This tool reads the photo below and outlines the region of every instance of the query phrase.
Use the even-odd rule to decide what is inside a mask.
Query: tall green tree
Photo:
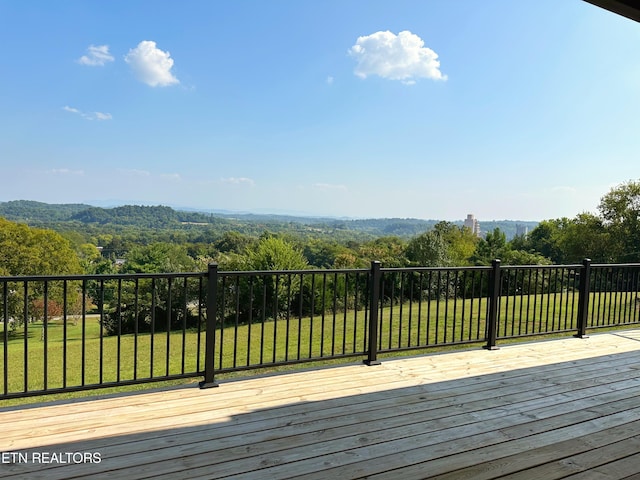
[[[11,222],[0,217],[0,269],[9,275],[52,275],[77,274],[83,271],[77,255],[67,240],[54,231],[28,227],[28,226]]]
[[[262,238],[255,249],[250,251],[248,255],[248,264],[252,270],[297,270],[307,268],[308,263],[302,252],[289,242],[281,238],[272,236]]]
[[[448,255],[451,265],[458,266],[468,265],[480,239],[467,227],[456,225],[450,222],[439,222],[434,226],[434,230],[440,234],[447,246]]]
[[[545,220],[539,223],[529,234],[526,238],[526,242],[527,250],[535,252],[551,259],[553,263],[559,264],[563,262],[564,256],[561,243],[562,231],[563,226],[569,221],[564,217],[563,219]]]
[[[362,266],[368,266],[371,261],[380,261],[383,267],[393,268],[398,267],[403,267],[407,265],[407,261],[405,254],[406,242],[395,236],[385,236],[363,244],[358,249],[358,256],[361,261]]]
[[[480,240],[473,255],[473,260],[476,265],[489,265],[493,259],[497,259],[502,257],[511,249],[507,243],[505,233],[496,227],[493,231],[487,232],[485,238]]]
[[[59,234],[50,230],[32,228],[0,218],[0,274],[8,276],[37,275],[64,275],[81,273],[82,269],[79,259],[68,241]],[[0,316],[8,316],[14,318],[14,328],[21,324],[25,320],[42,320],[44,325],[54,312],[54,305],[62,305],[65,301],[64,290],[61,282],[47,282],[31,282],[26,299],[21,285],[17,282],[10,285],[7,299],[2,298],[0,305],[7,303],[9,312],[0,311]],[[81,294],[79,289],[68,288],[66,300],[71,301]],[[40,311],[37,306],[46,305],[51,308],[45,316],[43,307]],[[25,300],[28,308],[24,309]]]
[[[588,213],[581,213],[571,220],[564,222],[558,236],[558,244],[562,254],[561,263],[568,264],[575,263],[579,263],[585,258],[589,258],[598,263],[613,263],[616,259],[615,249],[612,248],[611,233],[605,226],[601,218],[595,215]]]
[[[408,244],[405,253],[407,258],[412,266],[431,267],[447,266],[451,264],[451,260],[448,251],[448,246],[440,232],[436,230],[430,230],[411,239]]]
[[[629,181],[615,187],[602,197],[598,209],[602,218],[604,225],[610,233],[611,246],[618,262],[635,262],[640,261],[640,181]]]
[[[185,245],[166,243],[159,243],[142,246],[137,246],[131,249],[127,255],[123,270],[124,273],[165,273],[194,271],[196,264],[193,258],[189,256]]]
[[[254,247],[258,243],[255,239],[247,235],[234,231],[224,232],[221,238],[217,240],[214,244],[217,250],[223,253],[227,253],[231,252],[241,254]]]

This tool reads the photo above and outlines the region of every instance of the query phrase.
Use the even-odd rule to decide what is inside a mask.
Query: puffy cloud
[[[109,113],[99,112],[84,112],[72,107],[66,106],[62,109],[68,112],[76,114],[87,120],[100,120],[98,121],[111,120],[113,116]]]
[[[402,81],[407,84],[413,84],[417,78],[425,78],[437,80],[446,80],[447,78],[440,70],[440,64],[437,53],[424,45],[424,41],[418,36],[408,31],[403,31],[396,35],[389,31],[379,31],[367,36],[362,36],[357,39],[356,44],[351,47],[347,53],[358,62],[353,73],[363,79],[370,75],[377,75],[386,79]]]
[[[98,46],[90,45],[87,49],[87,55],[84,55],[78,59],[78,63],[89,66],[104,66],[106,63],[114,61],[114,57],[109,53],[109,45],[102,45]]]
[[[141,81],[152,87],[161,86],[168,86],[180,83],[179,81],[171,72],[174,62],[169,53],[158,49],[155,42],[146,40],[141,42],[134,48],[129,50],[129,53],[125,56],[125,60],[131,67],[136,77]]]
[[[254,186],[256,182],[252,179],[244,177],[238,177],[240,178],[233,177],[229,177],[231,178],[225,178],[221,179],[222,184],[223,183],[235,185],[243,185]]]

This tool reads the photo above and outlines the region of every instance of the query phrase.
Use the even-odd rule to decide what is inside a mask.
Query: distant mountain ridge
[[[128,226],[144,228],[180,228],[186,225],[220,226],[224,224],[227,229],[233,224],[261,224],[266,229],[275,225],[280,230],[297,225],[296,230],[302,225],[307,230],[335,230],[359,232],[374,236],[390,236],[411,237],[432,228],[439,221],[406,218],[348,219],[340,218],[293,216],[278,214],[234,213],[216,213],[199,211],[195,209],[181,210],[166,206],[125,205],[111,208],[97,207],[85,204],[49,204],[41,202],[25,200],[0,202],[0,215],[8,220],[42,226],[64,223],[78,223],[86,225],[107,225]],[[505,220],[497,221],[480,221],[481,228],[484,233],[499,227],[509,239],[515,236],[518,227],[532,230],[539,222]],[[462,220],[450,223],[462,225]]]

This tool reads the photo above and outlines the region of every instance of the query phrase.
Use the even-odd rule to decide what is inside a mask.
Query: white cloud
[[[403,31],[396,35],[389,31],[379,31],[367,36],[362,36],[357,39],[356,44],[351,47],[348,52],[357,62],[354,72],[357,76],[363,79],[370,75],[376,75],[386,79],[399,80],[407,84],[415,84],[415,79],[424,78],[439,80],[446,80],[447,76],[442,74],[437,53],[424,45],[424,41],[418,36],[408,31]]]
[[[334,82],[334,78],[333,76],[329,76],[326,78],[326,82],[328,85],[332,85]]]
[[[87,120],[100,120],[98,121],[111,120],[113,116],[109,113],[99,112],[84,112],[72,107],[66,106],[62,109],[68,112],[76,114]]]
[[[161,178],[173,181],[179,181],[183,178],[177,173],[173,173],[169,174],[161,174],[160,176]]]
[[[125,60],[131,67],[136,77],[142,82],[152,87],[161,86],[167,86],[180,83],[179,81],[171,72],[174,62],[169,53],[158,49],[154,41],[142,41],[125,56]]]
[[[235,185],[247,185],[252,187],[255,185],[255,181],[252,179],[244,177],[238,177],[240,178],[233,177],[229,177],[231,178],[222,178],[221,181],[223,183]]]
[[[133,169],[118,169],[118,172],[124,175],[128,176],[147,177],[151,175],[150,171],[145,170]]]
[[[98,46],[90,45],[87,49],[87,55],[84,55],[78,59],[78,63],[89,66],[104,66],[106,63],[114,61],[114,57],[109,53],[109,45],[102,45]]]
[[[112,115],[108,113],[96,112],[93,113],[93,114],[97,120],[110,120],[112,119]]]
[[[312,186],[316,189],[324,191],[346,191],[348,190],[346,186],[341,184],[316,183]]]

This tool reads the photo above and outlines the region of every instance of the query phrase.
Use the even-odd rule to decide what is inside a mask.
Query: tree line
[[[429,229],[410,237],[391,235],[372,237],[300,234],[295,230],[253,232],[202,230],[188,234],[178,231],[141,229],[137,235],[130,229],[111,233],[64,229],[57,232],[50,229],[32,227],[0,218],[0,275],[48,275],[74,273],[134,273],[203,271],[209,263],[215,262],[224,270],[257,270],[319,268],[366,268],[372,260],[380,261],[386,267],[487,265],[495,258],[500,258],[504,264],[576,264],[586,257],[600,263],[627,263],[640,261],[640,182],[630,181],[613,188],[602,197],[596,213],[582,212],[571,218],[561,218],[541,221],[529,234],[508,239],[504,231],[496,227],[480,238],[461,225],[445,221],[437,222]],[[162,207],[148,207],[157,213],[158,208],[171,218],[173,210]]]
[[[256,235],[231,230],[187,239],[171,231],[146,236],[144,229],[140,236],[101,233],[87,241],[85,234],[37,228],[0,218],[0,276],[139,273],[203,272],[210,263],[217,263],[222,271],[252,271],[367,268],[373,260],[380,261],[384,267],[440,267],[487,265],[497,257],[506,265],[576,264],[586,257],[597,263],[627,263],[640,261],[640,182],[629,181],[614,188],[602,197],[596,213],[581,213],[573,217],[541,221],[529,234],[507,239],[506,233],[496,227],[479,238],[464,226],[444,221],[435,223],[433,227],[409,238],[392,235],[361,239],[328,238],[265,230]],[[27,294],[29,319],[46,321],[60,313],[63,303],[70,314],[82,311],[83,305],[95,305],[98,310],[106,312],[104,327],[108,333],[137,328],[140,332],[149,327],[152,313],[147,309],[126,309],[135,302],[115,302],[116,289],[93,281],[85,291],[80,284],[63,287],[62,283],[34,283]],[[297,292],[296,302],[303,313],[312,313],[323,304],[315,289],[293,276],[279,278],[266,276],[260,280],[268,291],[278,292],[267,311],[288,311],[291,291]],[[184,309],[174,311],[158,302],[153,313],[157,326],[168,320],[192,327],[199,317]],[[24,299],[16,293],[22,288],[18,281],[10,281],[0,295],[8,305],[9,316],[24,320]],[[170,288],[160,284],[140,284],[140,299],[155,297],[157,288]],[[438,283],[435,292],[415,291],[416,299],[426,295],[446,296],[451,282]],[[253,309],[242,313],[243,318],[267,318],[255,303]],[[251,298],[254,286],[247,285],[238,293]],[[348,287],[337,281],[329,287],[345,293]],[[403,293],[401,285],[389,284],[387,290]],[[197,298],[197,292],[190,292],[185,285],[184,296]],[[462,282],[455,290],[472,288]],[[121,295],[134,297],[126,288]],[[355,284],[348,289],[366,288]],[[174,294],[181,296],[178,285]]]

